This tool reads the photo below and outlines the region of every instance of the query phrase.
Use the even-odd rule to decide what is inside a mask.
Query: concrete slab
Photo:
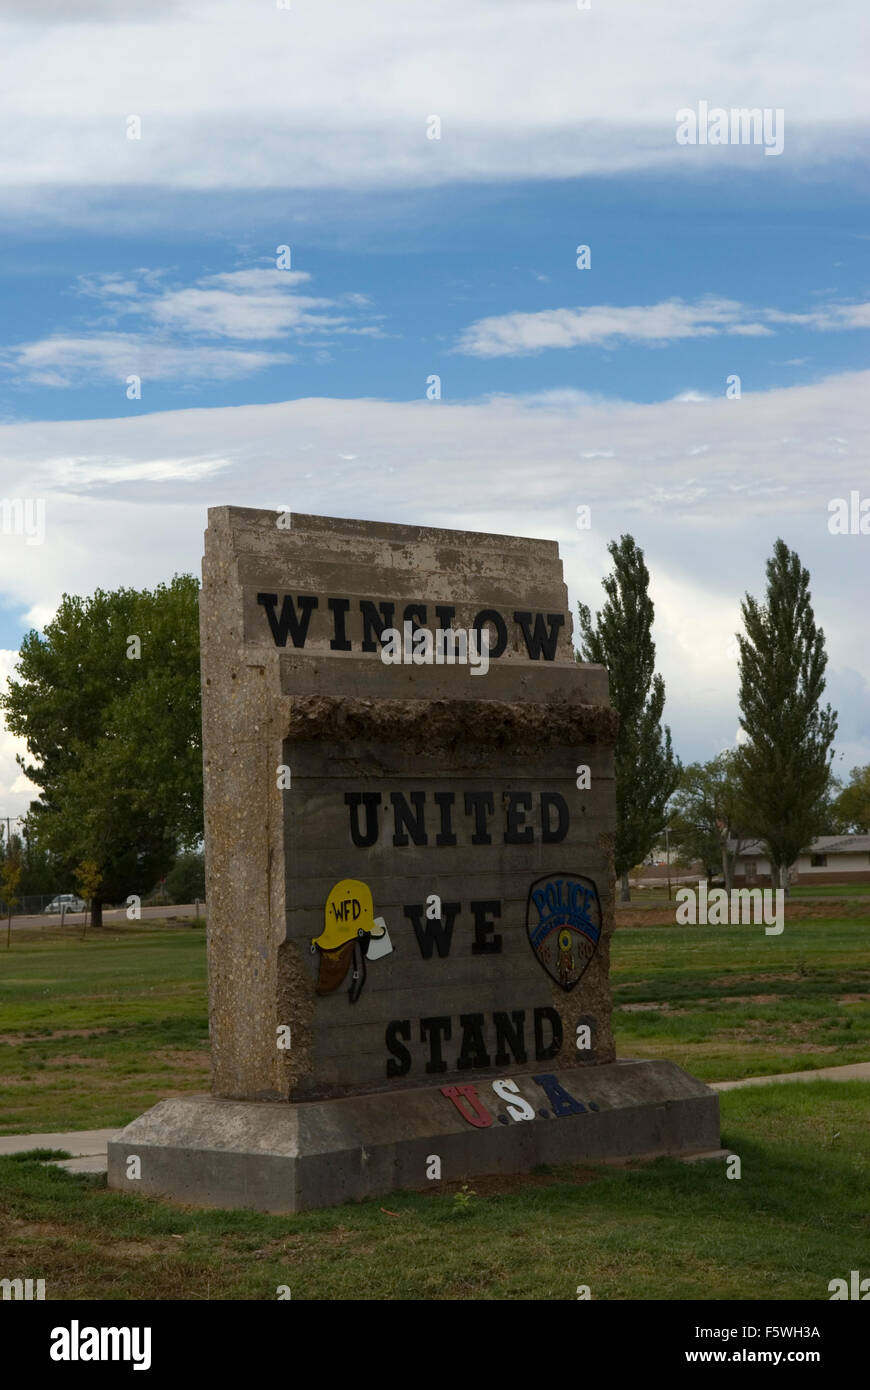
[[[710,1088],[667,1061],[626,1061],[549,1073],[543,1068],[492,1079],[470,1078],[464,1083],[290,1104],[225,1100],[206,1096],[164,1100],[124,1129],[108,1146],[108,1185],[114,1189],[164,1197],[199,1207],[248,1208],[276,1213],[292,1213],[490,1174],[525,1172],[540,1164],[579,1163],[710,1152],[720,1147],[718,1097]]]
[[[73,1157],[105,1155],[108,1142],[119,1133],[118,1128],[84,1131],[0,1136],[0,1155],[20,1153],[39,1148],[67,1150]]]
[[[688,1163],[711,1162],[725,1162],[728,1158],[732,1156],[732,1151],[720,1147],[719,1149],[686,1155],[681,1156],[681,1161]]]
[[[806,1070],[780,1074],[709,1083],[713,1090],[724,1091],[748,1086],[763,1085],[787,1082],[802,1082],[824,1080],[842,1081],[861,1080],[870,1081],[870,1062],[863,1062],[832,1067]]]
[[[71,1173],[82,1173],[105,1174],[107,1170],[107,1154],[88,1155],[64,1160],[52,1161],[53,1165],[62,1168]]]

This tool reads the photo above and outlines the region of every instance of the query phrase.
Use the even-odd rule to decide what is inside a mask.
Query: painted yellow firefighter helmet
[[[384,929],[374,922],[372,891],[363,881],[345,879],[335,884],[328,896],[324,910],[324,929],[320,936],[314,939],[313,944],[325,951],[334,951],[356,938],[368,934],[376,938],[383,935]]]

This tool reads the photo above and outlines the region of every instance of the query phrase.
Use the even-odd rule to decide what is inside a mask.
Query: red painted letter
[[[462,1117],[476,1127],[490,1127],[493,1122],[492,1117],[483,1105],[472,1084],[465,1083],[460,1085],[440,1088],[443,1095],[452,1100]],[[474,1113],[469,1113],[465,1106],[464,1101],[470,1102]]]

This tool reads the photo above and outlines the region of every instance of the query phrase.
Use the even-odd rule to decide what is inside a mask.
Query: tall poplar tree
[[[607,546],[614,563],[613,572],[602,581],[607,600],[593,622],[589,607],[578,603],[579,622],[582,644],[578,659],[606,666],[609,672],[610,698],[621,719],[615,750],[617,820],[615,850],[615,871],[622,884],[621,901],[630,901],[629,870],[645,858],[666,820],[666,806],[680,779],[681,765],[672,752],[670,729],[661,723],[666,693],[662,676],[655,673],[655,645],[652,638],[654,607],[648,592],[649,576],[641,550],[629,534]]]
[[[766,565],[767,587],[766,603],[760,604],[747,593],[741,608],[746,635],[738,633],[741,723],[747,740],[737,752],[737,769],[744,801],[752,808],[752,827],[768,850],[774,881],[787,890],[787,870],[825,825],[837,716],[830,706],[820,707],[827,661],[823,630],[816,626],[809,592],[809,572],[802,567],[798,556],[779,538]]]

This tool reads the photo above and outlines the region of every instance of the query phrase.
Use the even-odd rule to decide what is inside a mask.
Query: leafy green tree
[[[22,829],[22,842],[21,857],[22,869],[21,892],[22,897],[45,895],[53,896],[68,889],[68,884],[64,883],[63,867],[48,849],[32,832],[31,821],[26,819]]]
[[[166,876],[165,889],[171,901],[177,904],[185,904],[205,899],[205,872],[204,857],[202,853],[189,853],[178,857]]]
[[[27,821],[37,842],[55,858],[67,879],[84,859],[94,861],[103,882],[91,905],[93,926],[101,925],[102,904],[142,892],[167,870],[178,850],[195,845],[202,837],[202,784],[197,580],[186,574],[152,590],[98,591],[88,598],[65,595],[55,616],[41,634],[31,630],[22,643],[16,672],[0,702],[9,729],[25,738],[32,762],[18,761],[41,791],[31,806]]]
[[[700,863],[708,880],[721,872],[719,836],[706,820],[700,820],[682,799],[678,802],[672,800],[670,827],[682,861],[688,866]],[[694,769],[701,766],[693,763],[684,770],[691,779]],[[682,794],[688,799],[688,788],[679,787],[674,798]]]
[[[809,572],[801,566],[799,556],[778,539],[766,567],[767,593],[764,605],[747,594],[741,608],[746,634],[738,634],[741,722],[746,740],[737,750],[736,765],[743,801],[751,808],[753,830],[766,846],[774,880],[788,893],[788,870],[812,839],[824,829],[837,719],[829,704],[820,708],[827,659],[823,629],[816,627],[809,588]]]
[[[52,896],[69,888],[69,883],[65,883],[63,866],[59,864],[42,843],[34,838],[32,824],[28,818],[24,818],[20,833],[12,831],[11,839],[7,840],[6,823],[0,820],[0,864],[11,855],[19,862],[21,869],[20,894],[22,899],[32,896],[46,895]]]
[[[838,820],[842,825],[844,833],[870,833],[870,764],[862,767],[856,767],[852,769],[848,783],[840,789],[834,801],[833,806]]]
[[[617,824],[614,856],[616,876],[621,880],[621,901],[630,901],[629,870],[648,854],[664,822],[666,806],[679,780],[681,765],[672,752],[670,728],[661,725],[665,696],[663,677],[655,673],[655,645],[652,638],[654,607],[648,593],[649,575],[640,549],[629,534],[607,546],[614,563],[614,571],[602,581],[607,600],[593,622],[589,607],[578,603],[579,623],[582,642],[578,660],[605,665],[609,672],[610,698],[621,719],[615,749]]]
[[[732,750],[726,750],[705,764],[694,762],[683,770],[680,783],[671,800],[671,831],[685,856],[696,859],[702,863],[709,877],[722,872],[727,892],[732,889],[736,857],[749,837],[750,810],[744,805],[736,767],[736,756]],[[729,840],[737,841],[733,849],[729,847]]]

